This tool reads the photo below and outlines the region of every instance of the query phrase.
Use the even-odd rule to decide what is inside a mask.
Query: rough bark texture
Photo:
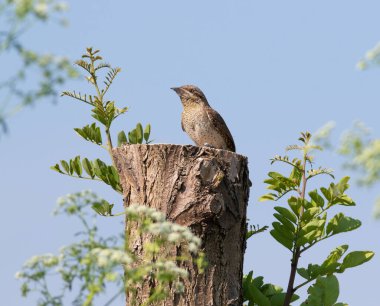
[[[245,248],[246,218],[246,210],[249,193],[248,162],[246,157],[228,151],[204,147],[158,144],[160,145],[128,145],[114,149],[113,154],[119,173],[124,192],[126,206],[136,202],[153,207],[165,213],[168,219],[182,225],[189,226],[196,235],[202,239],[202,249],[205,254],[208,265],[204,273],[200,275],[196,265],[190,262],[185,264],[190,276],[185,283],[185,291],[183,295],[174,294],[168,299],[160,304],[171,306],[175,305],[210,306],[242,305],[242,289],[243,255]],[[141,237],[134,237],[134,229],[132,228],[129,241],[130,247],[137,255],[142,253],[142,244]],[[149,292],[149,283],[145,282],[139,289],[137,305],[140,305]]]

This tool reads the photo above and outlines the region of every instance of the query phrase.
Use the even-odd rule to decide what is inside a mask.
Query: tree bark
[[[208,264],[203,274],[199,273],[196,264],[186,261],[185,266],[189,273],[189,278],[185,282],[185,290],[182,295],[174,294],[159,305],[172,306],[183,305],[194,306],[211,306],[242,305],[242,292],[243,258],[245,247],[246,221],[246,210],[249,194],[248,162],[246,157],[237,154],[229,151],[203,147],[159,144],[155,145],[127,145],[113,150],[114,159],[119,173],[125,199],[125,206],[136,203],[153,207],[167,215],[168,220],[191,228],[192,232],[202,239],[202,248]],[[130,249],[134,251],[137,256],[142,253],[143,242],[136,235],[136,229],[131,228],[128,241]],[[149,285],[148,281],[137,290],[137,305],[142,304],[149,292]]]

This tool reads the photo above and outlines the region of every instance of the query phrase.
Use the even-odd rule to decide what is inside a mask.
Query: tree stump
[[[196,265],[191,262],[186,262],[186,268],[189,272],[189,279],[185,281],[185,292],[181,295],[175,294],[160,305],[177,306],[213,306],[242,305],[242,292],[243,258],[245,247],[246,221],[246,210],[249,194],[248,162],[246,157],[237,154],[229,151],[203,147],[162,144],[155,145],[127,145],[113,150],[113,155],[120,177],[126,206],[136,203],[152,207],[166,214],[167,219],[178,224],[190,227],[193,233],[202,239],[201,249],[205,254],[208,265],[203,274],[199,273]],[[142,243],[138,238],[134,239],[133,228],[129,238],[130,248],[135,251],[137,255],[142,252]],[[137,305],[141,304],[149,291],[149,284],[142,284],[137,295]]]

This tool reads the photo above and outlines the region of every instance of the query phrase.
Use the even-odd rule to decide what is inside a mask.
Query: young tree
[[[338,234],[354,230],[361,226],[360,220],[345,216],[343,213],[338,213],[328,220],[328,211],[335,206],[354,206],[355,202],[347,195],[349,177],[344,177],[337,183],[332,183],[327,187],[312,190],[308,190],[309,182],[321,175],[328,175],[333,179],[332,170],[327,168],[314,168],[312,152],[322,148],[311,143],[311,133],[301,133],[300,144],[288,146],[286,151],[301,151],[302,159],[276,155],[270,162],[275,163],[284,163],[291,168],[290,174],[286,175],[276,172],[269,172],[266,182],[271,192],[261,197],[261,201],[287,201],[287,207],[281,206],[276,206],[274,216],[277,220],[272,223],[273,228],[270,233],[274,239],[290,251],[291,257],[291,263],[289,279],[285,293],[281,287],[263,283],[263,277],[252,278],[253,272],[249,273],[244,279],[245,296],[250,305],[269,306],[287,306],[299,298],[295,293],[301,288],[312,283],[308,290],[308,298],[300,305],[327,306],[342,306],[347,304],[341,303],[336,303],[339,295],[339,285],[336,274],[342,273],[347,269],[360,265],[370,260],[375,254],[370,251],[354,251],[346,254],[349,247],[346,243],[333,250],[321,264],[310,264],[306,267],[299,267],[301,254],[303,257],[309,249],[314,248],[323,241]],[[297,273],[303,280],[296,285]]]

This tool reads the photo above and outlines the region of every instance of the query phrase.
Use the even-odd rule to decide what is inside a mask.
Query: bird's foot
[[[205,148],[206,147],[213,148],[215,149],[215,147],[208,143],[204,143]]]

